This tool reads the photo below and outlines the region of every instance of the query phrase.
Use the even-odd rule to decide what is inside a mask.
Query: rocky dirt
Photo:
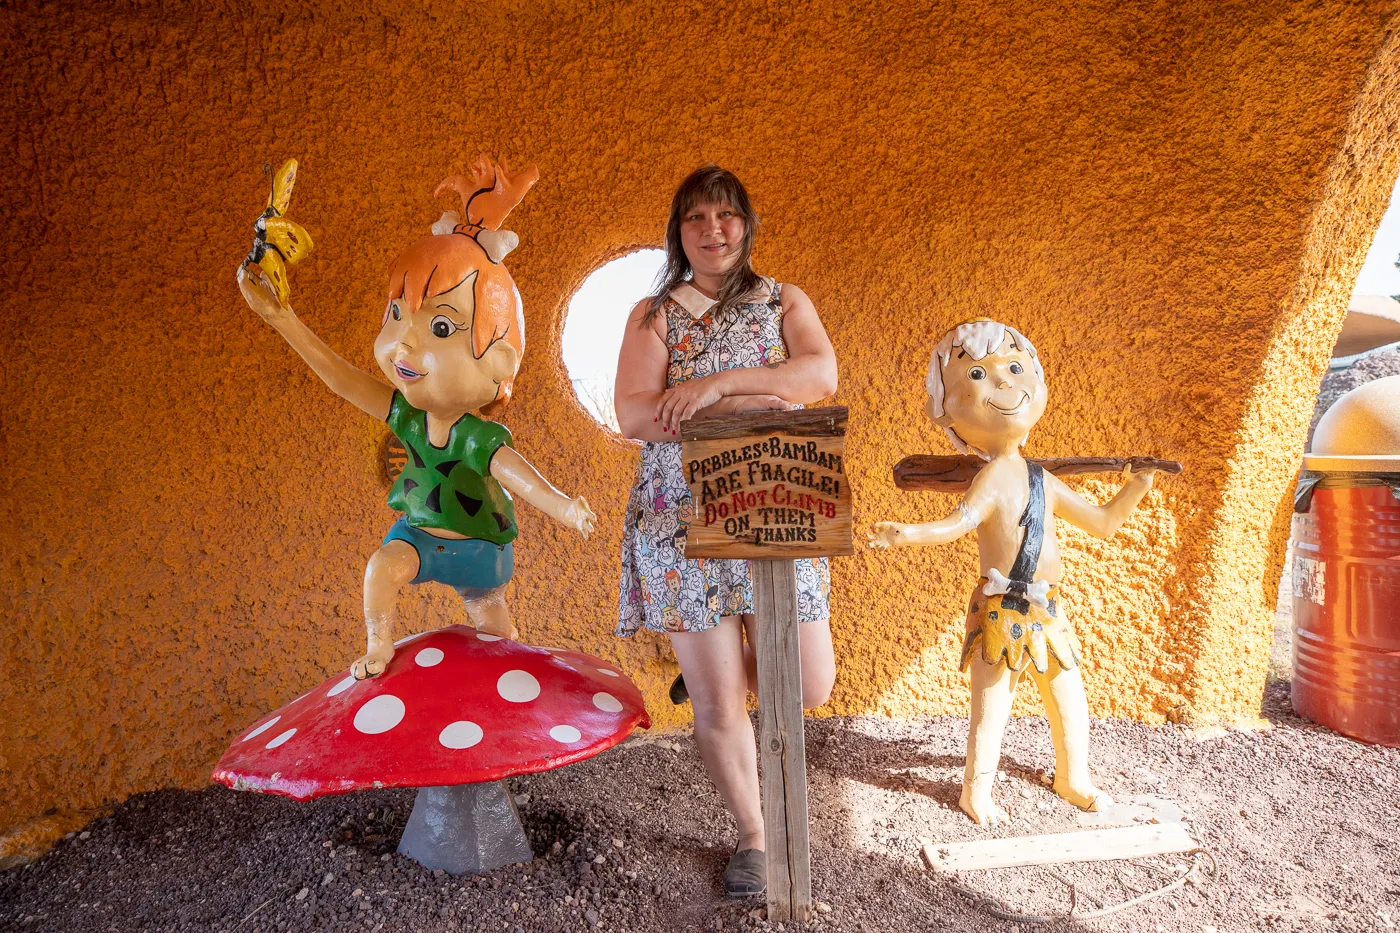
[[[688,735],[641,736],[587,763],[512,782],[537,859],[486,876],[454,878],[427,871],[393,851],[412,802],[412,791],[378,791],[300,803],[211,787],[201,792],[164,791],[134,797],[34,862],[0,875],[0,931],[87,931],[325,931],[455,933],[770,930],[760,903],[726,902],[718,885],[733,831]],[[1264,709],[1274,728],[1254,733],[1204,732],[1115,721],[1094,723],[1096,778],[1111,794],[1174,802],[1218,866],[1218,876],[1099,921],[1057,922],[1047,928],[1121,931],[1390,930],[1400,928],[1400,751],[1361,745],[1296,718],[1288,708],[1286,682],[1269,686]],[[809,720],[807,731],[815,893],[823,908],[808,928],[829,932],[1046,930],[998,919],[963,892],[975,892],[1021,912],[1063,911],[1073,882],[1083,909],[1120,902],[1182,874],[1187,857],[965,873],[951,880],[923,868],[917,838],[951,841],[1072,830],[1082,826],[1080,813],[1050,794],[1041,781],[1054,762],[1044,720],[1018,720],[1008,735],[998,798],[1015,816],[1013,826],[993,831],[973,827],[956,808],[966,721],[956,718],[909,722],[860,718]]]

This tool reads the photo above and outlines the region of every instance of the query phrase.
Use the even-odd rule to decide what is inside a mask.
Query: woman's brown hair
[[[737,305],[761,284],[761,279],[752,267],[752,248],[760,223],[743,184],[733,173],[712,163],[707,163],[694,171],[681,182],[672,199],[665,237],[666,264],[656,289],[650,296],[650,306],[641,323],[645,327],[654,319],[664,305],[672,290],[691,278],[692,269],[683,249],[680,230],[685,215],[697,205],[712,203],[728,204],[744,221],[745,231],[740,246],[740,259],[724,277],[717,299],[716,313],[722,313]]]

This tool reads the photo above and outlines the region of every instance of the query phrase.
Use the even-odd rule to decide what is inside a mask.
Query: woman
[[[671,691],[674,701],[693,703],[696,741],[709,775],[737,823],[738,841],[724,874],[725,892],[737,897],[761,894],[766,888],[763,826],[754,733],[746,708],[746,691],[756,689],[752,642],[752,584],[747,560],[685,560],[685,528],[695,509],[682,471],[679,432],[682,421],[766,409],[788,410],[834,394],[838,375],[833,349],[810,299],[797,287],[760,276],[752,269],[751,250],[759,222],[742,183],[730,172],[706,164],[684,180],[673,197],[665,240],[667,263],[661,287],[632,310],[621,349],[614,401],[622,433],[644,443],[638,476],[629,501],[624,534],[618,634],[628,637],[644,627],[668,634],[683,673]],[[829,697],[835,670],[829,623],[829,570],[824,559],[797,561],[803,706],[812,709]]]

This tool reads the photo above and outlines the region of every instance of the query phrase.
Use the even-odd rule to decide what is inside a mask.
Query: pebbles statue
[[[294,262],[311,249],[304,231],[284,218],[297,168],[292,161],[276,174],[268,209],[260,219],[254,249],[238,270],[239,286],[248,305],[277,330],[332,390],[372,417],[385,421],[404,446],[409,460],[389,494],[388,505],[402,513],[369,561],[363,581],[368,650],[350,669],[358,680],[382,673],[394,654],[393,620],[398,592],[406,585],[434,581],[457,589],[477,630],[510,639],[516,636],[502,593],[513,571],[512,542],[517,533],[511,493],[587,537],[596,519],[583,498],[571,498],[553,487],[511,445],[511,433],[502,425],[472,413],[490,414],[508,402],[524,348],[523,315],[519,293],[502,260],[520,240],[500,226],[539,176],[533,166],[515,174],[481,156],[469,176],[451,176],[434,193],[458,193],[465,219],[450,211],[395,259],[388,277],[387,303],[373,353],[389,385],[345,362],[300,321],[289,305],[284,262]]]
[[[1058,591],[1062,570],[1055,532],[1056,516],[1100,538],[1111,537],[1152,487],[1153,471],[1124,469],[1125,484],[1111,501],[1101,507],[1087,502],[1056,477],[1021,456],[1020,449],[1045,410],[1047,393],[1042,366],[1032,343],[1012,327],[983,318],[958,325],[938,343],[930,360],[926,412],[962,453],[974,453],[986,462],[955,511],[944,519],[922,524],[877,523],[868,537],[873,548],[943,544],[977,530],[981,575],[970,601],[961,667],[971,671],[972,711],[960,807],[979,825],[1006,823],[1009,815],[991,799],[1001,744],[1019,677],[1028,671],[1039,689],[1049,720],[1056,753],[1054,792],[1080,808],[1097,811],[1112,801],[1092,784],[1088,766],[1089,725],[1079,646]]]

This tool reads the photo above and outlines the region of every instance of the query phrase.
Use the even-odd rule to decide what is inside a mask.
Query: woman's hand
[[[774,395],[746,395],[744,396],[731,396],[734,400],[733,414],[739,414],[756,411],[774,410],[783,411],[796,409],[796,405]]]
[[[561,518],[561,522],[577,531],[587,540],[594,529],[596,516],[589,506],[584,497],[580,496],[569,501]]]
[[[681,422],[688,420],[698,411],[716,404],[726,394],[720,384],[719,374],[688,380],[662,392],[653,420],[660,423],[664,433],[678,434]]]
[[[291,308],[282,303],[261,269],[254,264],[245,263],[240,265],[237,271],[237,280],[242,294],[249,307],[272,326],[277,327],[296,318]]]

